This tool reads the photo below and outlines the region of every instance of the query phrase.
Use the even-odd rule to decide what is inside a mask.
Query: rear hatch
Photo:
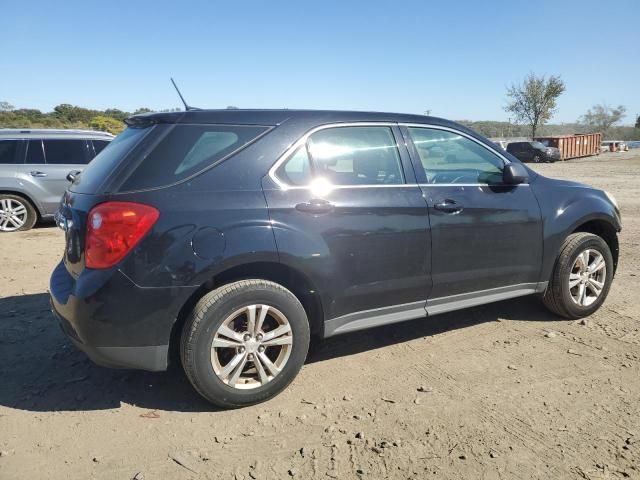
[[[86,257],[87,229],[103,219],[115,218],[116,224],[123,225],[133,220],[136,226],[145,215],[144,206],[162,208],[149,203],[161,202],[164,193],[153,193],[192,178],[232,156],[269,131],[271,127],[254,125],[197,124],[165,123],[152,124],[136,121],[105,148],[72,183],[63,197],[58,222],[66,233],[66,245],[64,262],[69,273],[75,277],[81,274],[87,265]],[[90,213],[95,208],[103,210],[105,202],[127,202],[134,207],[125,211],[108,210],[97,216]],[[119,243],[121,232],[112,230],[113,236],[106,239],[107,243]],[[112,248],[103,242],[102,247]],[[130,202],[141,202],[136,206]],[[128,236],[121,243],[127,243]],[[91,246],[95,245],[91,236]],[[104,228],[99,233],[104,235]]]
[[[109,200],[114,196],[110,186],[118,172],[125,167],[127,158],[150,142],[154,136],[153,131],[158,126],[150,125],[142,128],[128,128],[111,142],[87,167],[81,174],[77,176],[63,196],[58,216],[58,224],[65,231],[66,243],[64,257],[64,262],[69,273],[76,277],[85,269],[85,245],[88,215],[93,207]]]

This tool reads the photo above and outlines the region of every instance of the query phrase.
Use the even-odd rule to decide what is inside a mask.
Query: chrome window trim
[[[394,122],[338,122],[317,126],[308,131],[304,135],[285,150],[285,151],[268,171],[268,175],[281,190],[308,190],[312,188],[310,185],[302,186],[289,185],[278,178],[275,173],[280,166],[293,155],[298,148],[306,143],[309,137],[315,132],[326,129],[340,127],[375,126],[390,127],[425,128],[441,130],[447,131],[458,134],[476,143],[495,155],[503,161],[505,165],[512,162],[496,150],[474,138],[473,136],[454,128],[439,125],[414,123]],[[404,184],[380,185],[376,184],[366,185],[333,185],[331,190],[340,189],[367,188],[382,188],[433,187],[449,187],[453,186],[466,187],[478,186],[483,187],[496,186],[496,185],[485,183],[467,183],[463,184],[447,183],[438,184],[426,183],[402,183]],[[529,186],[529,184],[519,184],[513,186]],[[399,149],[397,142],[395,147]]]
[[[475,183],[441,183],[437,184],[429,183],[420,183],[419,186],[422,187],[485,187],[507,187],[512,188],[525,186],[529,187],[529,183],[513,184],[514,185],[503,184]]]
[[[268,171],[268,175],[281,190],[298,190],[311,189],[311,185],[301,186],[289,185],[278,178],[275,173],[280,166],[293,155],[298,148],[305,144],[310,136],[319,131],[332,128],[351,127],[373,127],[371,126],[393,128],[399,125],[395,122],[336,122],[317,126],[306,132],[303,136],[290,146],[285,151]],[[403,184],[380,185],[376,184],[366,185],[332,185],[332,189],[357,188],[368,188],[417,187],[415,183],[411,184],[406,182],[400,149],[395,135],[392,131],[401,167],[403,171]]]

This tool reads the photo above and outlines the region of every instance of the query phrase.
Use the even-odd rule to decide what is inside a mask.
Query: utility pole
[[[424,111],[424,115],[429,116],[431,112],[431,109],[427,109]]]

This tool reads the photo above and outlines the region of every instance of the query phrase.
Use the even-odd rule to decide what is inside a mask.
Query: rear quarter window
[[[179,125],[173,127],[148,154],[144,155],[132,164],[131,173],[122,184],[118,190],[123,191],[139,190],[164,186],[178,182],[198,173],[247,145],[269,129],[269,127],[259,126],[201,125]]]

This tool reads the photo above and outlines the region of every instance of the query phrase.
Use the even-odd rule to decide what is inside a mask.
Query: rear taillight
[[[87,231],[85,247],[85,264],[87,268],[102,269],[112,267],[127,255],[152,227],[159,217],[159,211],[151,206],[130,202],[107,202],[94,207],[89,213],[87,221]]]

